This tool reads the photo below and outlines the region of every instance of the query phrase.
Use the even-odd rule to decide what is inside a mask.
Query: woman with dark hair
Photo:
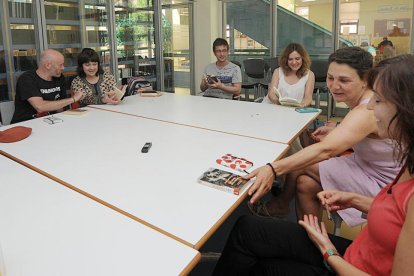
[[[414,57],[408,54],[383,61],[368,74],[367,85],[375,92],[368,104],[368,108],[373,111],[378,129],[378,135],[383,138],[392,138],[395,142],[395,158],[404,166],[393,182],[383,188],[377,196],[373,198],[350,192],[333,191],[323,191],[318,194],[319,201],[331,211],[354,208],[368,214],[368,223],[355,239],[351,241],[327,234],[324,223],[319,224],[318,218],[312,215],[305,215],[298,224],[290,222],[249,216],[239,219],[232,231],[219,261],[215,269],[215,275],[392,275],[414,275],[414,153],[414,108]]]
[[[264,103],[269,103],[280,104],[279,97],[286,98],[292,98],[297,100],[301,106],[310,106],[312,102],[312,97],[315,81],[314,73],[310,69],[311,62],[307,52],[302,45],[295,43],[290,43],[283,51],[279,59],[279,63],[280,67],[274,70],[267,97],[264,99]]]
[[[372,55],[359,47],[340,48],[328,57],[327,85],[334,99],[338,102],[343,102],[351,109],[339,125],[319,127],[313,134],[319,142],[305,148],[295,154],[280,160],[276,160],[252,172],[246,178],[257,177],[249,192],[252,197],[250,202],[254,203],[270,189],[275,175],[287,174],[283,192],[258,209],[261,214],[269,214],[273,216],[286,216],[289,212],[289,202],[296,195],[296,210],[298,219],[302,219],[304,214],[321,215],[321,206],[315,194],[323,190],[335,189],[359,193],[368,196],[374,196],[388,183],[394,179],[400,168],[393,158],[393,147],[391,139],[383,139],[378,136],[378,131],[373,111],[366,108],[367,104],[373,93],[364,79],[365,73],[371,69],[373,62]],[[338,213],[347,225],[353,226],[364,222],[360,211],[353,209],[339,211]],[[336,157],[351,147],[354,151],[351,155]]]
[[[114,90],[117,89],[114,76],[108,71],[104,71],[101,66],[98,54],[92,48],[84,48],[78,57],[78,66],[77,68],[78,76],[72,81],[71,88],[73,92],[83,92],[86,96],[79,102],[84,106],[91,104],[118,104],[120,100]]]

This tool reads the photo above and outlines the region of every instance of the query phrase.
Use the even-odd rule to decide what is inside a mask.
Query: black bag
[[[125,91],[125,96],[129,96],[137,94],[139,91],[140,90],[152,90],[152,86],[150,82],[143,77],[130,77],[127,84],[126,93]]]

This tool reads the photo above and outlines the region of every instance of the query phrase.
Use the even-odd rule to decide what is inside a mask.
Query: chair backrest
[[[247,59],[243,61],[244,69],[245,72],[247,76],[253,78],[260,79],[264,78],[266,69],[266,64],[263,59]]]
[[[327,73],[328,67],[328,60],[327,60],[315,59],[317,60],[312,60],[311,66],[310,67],[311,71],[315,74],[315,82],[326,82]]]
[[[265,62],[270,70],[270,73],[273,73],[275,69],[277,69],[279,66],[278,62],[278,58],[277,57],[273,57],[271,58],[265,59]]]
[[[242,67],[242,65],[239,61],[233,60],[229,61],[236,65],[239,66],[240,69]]]

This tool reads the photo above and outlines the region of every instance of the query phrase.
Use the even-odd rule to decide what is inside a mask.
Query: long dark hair
[[[96,51],[90,48],[84,48],[81,52],[78,57],[78,63],[77,72],[80,77],[84,78],[86,75],[83,69],[83,64],[86,63],[93,62],[97,62],[98,64],[98,69],[96,75],[97,76],[104,73],[103,69],[100,62],[99,56]]]
[[[381,87],[381,97],[395,105],[397,112],[391,120],[388,129],[389,136],[397,142],[397,149],[398,159],[401,163],[405,162],[407,168],[411,174],[414,173],[414,84],[414,56],[409,54],[397,56],[380,62],[375,68],[369,71],[366,78],[368,87],[372,89],[375,83],[377,87]],[[390,125],[394,123],[394,130],[390,132]]]

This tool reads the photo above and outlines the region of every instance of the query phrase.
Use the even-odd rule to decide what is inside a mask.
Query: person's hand
[[[110,91],[106,93],[105,94],[102,100],[103,103],[116,105],[120,103],[120,100],[117,100],[116,97],[116,92],[112,91]]]
[[[224,85],[223,84],[218,78],[217,81],[217,82],[210,78],[210,81],[213,83],[209,84],[211,83],[208,84],[210,88],[218,89],[222,89],[220,88]]]
[[[319,142],[323,140],[335,127],[329,126],[323,126],[318,128],[313,132],[311,133],[311,137],[315,142]]]
[[[273,173],[271,169],[268,165],[266,165],[256,169],[251,173],[242,177],[245,179],[250,179],[256,176],[256,180],[250,188],[248,192],[248,195],[252,197],[251,198],[249,202],[250,204],[254,204],[255,203],[267,193],[271,189],[273,181],[274,181],[274,177]]]
[[[330,240],[328,235],[326,229],[324,222],[323,222],[319,225],[318,217],[311,214],[308,215],[304,215],[304,216],[303,220],[299,220],[299,224],[304,227],[309,237],[315,245],[320,251],[321,253],[325,253],[328,249],[333,249],[336,251],[335,247]]]
[[[319,199],[322,205],[326,205],[328,207],[329,211],[336,211],[345,209],[353,207],[352,205],[352,201],[354,197],[354,193],[340,191],[334,190],[326,190],[318,193],[317,196]]]
[[[73,97],[76,103],[77,101],[78,103],[78,101],[83,99],[85,97],[85,93],[82,92],[82,91],[78,91],[74,93]]]

